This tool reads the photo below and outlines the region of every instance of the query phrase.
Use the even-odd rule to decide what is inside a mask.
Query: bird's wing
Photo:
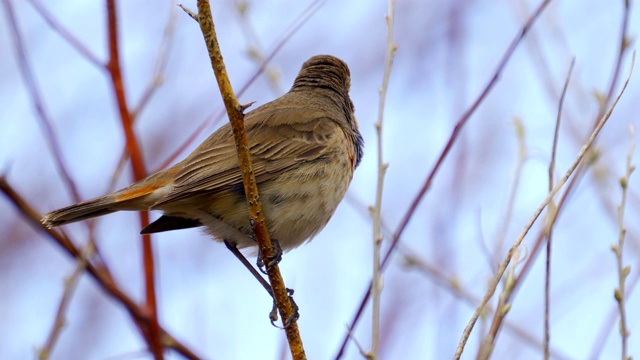
[[[340,126],[322,111],[314,111],[308,108],[291,107],[272,110],[256,111],[247,114],[245,124],[252,160],[254,173],[259,184],[303,163],[320,159],[331,151],[328,145],[345,135]],[[242,177],[237,158],[236,149],[230,125],[227,124],[213,134],[181,163],[182,168],[176,176],[173,190],[154,204],[152,208],[159,208],[169,203],[205,193],[213,193],[242,183]],[[269,117],[266,121],[257,122],[257,119]]]

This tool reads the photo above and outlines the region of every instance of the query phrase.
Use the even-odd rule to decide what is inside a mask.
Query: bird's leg
[[[273,307],[269,314],[269,317],[273,326],[278,327],[275,323],[278,319],[277,307],[270,284],[264,279],[239,250],[236,245],[225,240],[225,245],[234,255],[251,273],[260,283],[272,298],[273,300]],[[294,290],[287,288],[287,293],[293,309],[294,310],[290,317],[285,321],[284,328],[287,328],[293,321],[298,319],[299,317],[298,307],[293,298]],[[281,258],[282,251],[278,243],[277,248],[280,254],[279,258]],[[277,245],[277,242],[273,243]]]
[[[267,274],[269,270],[270,270],[275,266],[282,260],[282,256],[283,252],[281,247],[279,243],[276,239],[271,239],[272,245],[274,249],[274,254],[270,256],[266,257],[262,255],[262,252],[258,249],[257,266],[263,274]]]
[[[289,327],[292,322],[299,319],[299,308],[294,300],[292,296],[295,290],[287,288],[288,297],[294,312],[284,321],[284,326],[280,329],[285,329]],[[278,320],[277,309],[275,298],[273,302],[273,307],[269,315],[271,322],[274,327],[280,328],[275,322]]]
[[[236,245],[225,240],[224,243],[226,246],[234,255],[251,273],[260,283],[273,299],[272,289],[270,285],[255,269],[252,265],[246,258],[239,250]]]

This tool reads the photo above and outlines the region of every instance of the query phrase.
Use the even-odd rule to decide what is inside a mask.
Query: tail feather
[[[173,177],[179,168],[175,166],[173,167],[156,173],[117,192],[69,206],[49,213],[42,218],[41,222],[49,228],[50,228],[103,215],[122,210],[128,210],[137,211],[148,210],[156,201],[167,193],[171,191],[172,187]]]
[[[91,218],[108,214],[122,209],[119,207],[114,207],[113,194],[112,194],[86,201],[53,211],[44,216],[40,221],[49,228],[56,227],[65,224],[79,221]]]

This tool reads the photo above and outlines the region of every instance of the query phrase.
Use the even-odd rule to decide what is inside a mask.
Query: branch
[[[269,237],[258,191],[244,126],[244,107],[239,104],[235,96],[227,74],[216,35],[209,2],[205,0],[198,0],[198,20],[207,48],[211,63],[229,118],[232,127],[248,205],[250,219],[256,238],[261,255],[265,258],[273,258],[276,254],[276,250]],[[293,360],[306,359],[302,342],[294,315],[294,310],[278,266],[276,265],[271,267],[267,267],[267,271],[276,304],[279,311],[289,344]]]
[[[109,54],[107,69],[111,77],[111,81],[119,112],[121,123],[125,136],[128,151],[131,156],[131,163],[135,180],[139,181],[147,175],[141,152],[133,127],[133,117],[127,104],[119,58],[119,43],[117,31],[117,17],[115,0],[106,0]],[[142,235],[142,250],[145,279],[146,309],[149,313],[151,321],[150,326],[150,336],[146,338],[150,348],[156,359],[163,359],[159,325],[157,317],[157,305],[155,289],[155,270],[152,243],[149,235]],[[149,216],[147,211],[139,212],[140,223],[141,229],[149,225]]]
[[[49,359],[54,346],[65,324],[65,314],[67,311],[72,295],[77,287],[78,282],[82,274],[86,269],[87,264],[89,260],[95,253],[94,242],[88,242],[82,251],[81,258],[77,262],[76,267],[71,275],[64,280],[64,292],[59,304],[56,314],[53,326],[46,341],[44,346],[38,351],[38,360],[44,360]]]
[[[398,46],[393,40],[393,29],[395,14],[395,0],[389,0],[388,9],[388,13],[385,17],[387,28],[387,32],[385,62],[385,66],[381,88],[379,90],[379,97],[378,118],[375,124],[375,128],[377,136],[377,164],[378,168],[375,204],[371,209],[373,220],[373,267],[371,292],[372,300],[372,331],[371,350],[365,355],[370,359],[377,359],[379,350],[381,293],[383,288],[383,283],[380,259],[381,248],[383,237],[381,231],[381,216],[384,179],[388,164],[383,161],[383,149],[382,128],[386,98],[392,65]]]
[[[492,354],[499,331],[510,307],[510,302],[518,284],[518,277],[514,276],[514,267],[508,273],[502,293],[500,294],[497,309],[493,316],[492,322],[489,330],[481,344],[477,357],[479,359],[488,359]],[[547,222],[545,228],[545,236],[547,240],[546,247],[545,279],[544,302],[544,359],[548,360],[550,356],[549,347],[550,336],[549,325],[551,255],[552,235],[552,230],[555,223],[557,207],[553,202],[552,196],[549,208]],[[564,102],[573,69],[575,62],[575,57],[571,63],[569,71],[566,78],[559,102],[552,144],[551,157],[548,173],[548,189],[549,193],[553,191],[553,178],[555,167],[559,130]]]
[[[71,45],[77,51],[96,67],[100,69],[104,69],[104,65],[102,61],[85,46],[68,30],[55,20],[53,16],[36,0],[28,0],[34,8],[53,31],[57,33]]]
[[[150,325],[151,321],[150,314],[142,309],[128,296],[120,289],[105,265],[96,257],[87,260],[85,270],[98,284],[106,293],[125,308],[134,321],[134,323],[145,337],[149,337]],[[69,255],[78,261],[82,261],[83,256],[80,250],[65,236],[58,231],[46,228],[40,221],[42,215],[37,212],[26,202],[22,196],[17,193],[4,177],[0,175],[0,190],[16,208],[32,227],[43,232],[64,250]],[[195,360],[200,358],[189,349],[160,327],[160,338],[164,346],[176,351],[186,358]]]
[[[553,228],[555,221],[548,222],[545,273],[545,296],[544,335],[544,359],[547,360],[550,358],[549,344],[550,346],[550,288],[551,266],[551,254],[553,234]],[[552,191],[553,187],[558,138],[561,119],[564,102],[575,63],[575,56],[571,62],[559,102],[558,110],[552,145],[552,154],[548,174],[548,191]],[[553,204],[553,206],[550,212],[552,214],[556,212],[557,207]],[[549,217],[554,218],[553,215]]]
[[[3,0],[9,22],[9,27],[12,33],[18,66],[24,79],[26,88],[29,93],[35,109],[38,120],[54,159],[56,166],[62,177],[63,181],[75,202],[80,202],[81,198],[78,191],[75,183],[71,177],[64,162],[60,144],[53,128],[51,119],[45,107],[43,99],[28,61],[21,34],[18,28],[17,22],[12,4],[9,0]]]
[[[548,227],[555,223],[564,206],[569,196],[577,186],[578,181],[583,178],[585,171],[593,162],[581,162],[567,186],[554,209],[547,214],[549,214],[546,220]],[[543,228],[538,234],[533,246],[530,251],[531,255],[526,260],[515,280],[513,293],[519,286],[527,275],[533,264],[547,236],[547,229]],[[598,97],[600,104],[600,109],[593,122],[592,130],[596,128],[603,117],[605,113],[606,105],[611,103],[614,94],[610,87],[610,90],[604,98],[602,96]],[[618,65],[622,60],[628,46],[621,46],[613,71],[612,84],[616,83],[619,76],[620,68]],[[627,31],[628,23],[626,19],[630,10],[627,2],[624,7],[621,36],[620,44],[625,44],[629,39],[625,40]],[[597,351],[593,350],[592,357],[597,357]],[[595,344],[593,349],[599,349]]]
[[[620,185],[622,190],[621,201],[618,210],[618,222],[619,232],[618,243],[611,246],[616,258],[618,278],[618,286],[613,293],[618,306],[620,318],[619,328],[621,339],[621,356],[622,360],[630,360],[631,358],[628,354],[628,343],[629,331],[626,310],[626,302],[625,298],[626,290],[626,280],[630,272],[630,266],[624,266],[623,258],[626,230],[624,223],[624,216],[626,205],[628,188],[630,177],[635,168],[632,162],[635,144],[634,136],[635,132],[633,125],[630,124],[631,142],[627,158],[626,169],[624,176],[620,180]]]
[[[631,76],[635,59],[635,53],[634,51],[631,67],[627,78],[622,88],[605,114],[598,122],[587,141],[585,142],[575,160],[558,183],[538,207],[521,232],[508,252],[496,275],[491,281],[487,290],[481,302],[474,313],[468,324],[465,328],[454,357],[455,360],[460,359],[467,340],[478,318],[486,305],[495,292],[500,280],[510,263],[512,258],[530,229],[541,213],[555,195],[564,185],[574,172],[585,156],[603,127],[611,115],[620,98],[624,92],[627,86]]]
[[[457,122],[444,148],[424,183],[407,210],[393,236],[391,245],[383,258],[381,265],[383,271],[389,261],[391,256],[398,244],[403,233],[414,214],[418,206],[431,186],[432,182],[457,139],[465,125],[496,84],[507,63],[520,43],[535,21],[550,2],[552,0],[544,0],[533,13],[507,49],[497,66],[495,71],[491,78],[478,97],[470,107],[464,113]],[[370,296],[371,284],[370,284],[362,299],[360,304],[349,327],[351,331],[355,328],[368,301]],[[344,354],[349,339],[348,334],[344,337],[338,353],[335,358],[340,359]]]

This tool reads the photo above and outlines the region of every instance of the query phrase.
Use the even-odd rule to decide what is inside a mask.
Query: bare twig
[[[465,125],[496,84],[504,68],[523,38],[527,33],[535,21],[550,2],[552,0],[544,0],[524,25],[505,52],[502,57],[489,81],[480,94],[473,103],[463,114],[457,122],[445,146],[418,193],[414,198],[396,230],[392,238],[392,242],[390,247],[385,254],[381,263],[381,270],[384,270],[400,240],[403,233],[414,214],[418,206],[430,188],[435,176],[438,172]],[[353,329],[359,320],[370,295],[371,286],[369,283],[369,287],[365,293],[355,314],[348,328]],[[338,352],[335,358],[340,359],[344,354],[348,340],[348,336],[345,336]]]
[[[625,175],[620,180],[620,184],[622,191],[620,204],[618,208],[618,222],[619,232],[618,243],[611,246],[616,258],[618,278],[618,286],[614,291],[614,297],[617,301],[620,318],[619,328],[621,339],[621,360],[630,360],[631,358],[628,354],[628,338],[630,333],[627,322],[625,293],[626,295],[626,280],[630,272],[630,267],[624,265],[624,248],[626,233],[626,228],[624,224],[624,215],[626,206],[628,189],[630,177],[635,168],[632,162],[635,144],[635,130],[632,124],[628,124],[631,135],[631,141],[627,158]]]
[[[156,62],[154,68],[154,73],[151,80],[144,91],[137,105],[136,105],[131,113],[132,118],[135,120],[147,105],[162,83],[163,77],[168,61],[168,55],[171,51],[173,44],[177,13],[172,6],[170,12],[163,34],[162,40],[156,56],[155,55]]]
[[[510,311],[511,307],[510,299],[515,287],[515,267],[517,266],[520,255],[520,249],[516,249],[513,254],[513,263],[505,275],[504,280],[503,291],[500,293],[496,310],[493,314],[493,320],[489,330],[480,345],[476,358],[478,360],[487,360],[491,355],[494,348],[497,335],[498,326]],[[500,318],[500,322],[496,321]]]
[[[568,87],[575,63],[575,56],[571,61],[569,69],[563,88],[560,98],[559,103],[556,121],[553,138],[551,156],[551,160],[549,165],[548,176],[548,189],[550,192],[553,187],[553,182],[555,167],[557,148],[559,133],[560,124],[561,120],[564,101],[568,88]]]
[[[127,148],[131,156],[131,163],[135,181],[143,179],[146,175],[143,157],[133,127],[133,117],[127,104],[119,57],[118,21],[115,0],[106,0],[107,16],[107,26],[109,53],[109,58],[107,66],[120,116],[121,124],[125,136]],[[160,336],[160,329],[157,316],[157,305],[155,287],[155,271],[153,250],[150,236],[146,233],[142,238],[142,253],[145,278],[146,308],[150,315],[150,335],[147,339],[150,349],[156,359],[163,359],[163,351]],[[149,224],[149,217],[147,212],[139,212],[140,224],[142,229]]]
[[[492,353],[501,324],[508,311],[502,310],[508,308],[508,303],[518,283],[516,277],[513,276],[513,268],[505,282],[504,288],[499,299],[498,309],[494,314],[490,329],[482,343],[478,356],[479,359],[487,359]],[[547,244],[546,278],[545,285],[545,317],[544,356],[545,360],[549,358],[549,286],[551,245],[552,233],[552,228],[556,218],[555,213],[555,206],[551,200],[547,226],[546,238],[548,239]],[[569,82],[575,61],[574,59],[571,63],[569,72],[566,78],[562,94],[561,94],[552,144],[552,154],[548,174],[549,181],[548,188],[550,193],[553,189],[553,174],[555,170],[555,164],[557,144],[560,123],[564,101]],[[521,146],[521,160],[525,159],[523,149]]]
[[[517,118],[513,120],[518,146],[518,160],[513,177],[514,181],[511,187],[505,213],[500,231],[498,232],[496,244],[494,250],[491,267],[492,271],[495,271],[499,265],[499,259],[501,258],[503,251],[504,243],[512,217],[517,194],[522,176],[522,172],[527,156],[527,151],[525,129],[521,119]]]
[[[481,302],[474,313],[468,324],[465,328],[453,359],[460,359],[467,340],[480,314],[494,293],[515,252],[518,248],[528,232],[541,213],[558,191],[562,188],[581,162],[610,116],[627,86],[632,72],[635,59],[635,52],[634,52],[631,66],[626,80],[622,88],[602,118],[598,121],[597,125],[587,140],[582,147],[576,158],[564,175],[549,193],[547,197],[543,200],[518,236],[501,265],[496,275],[492,280]]]
[[[625,54],[629,47],[631,40],[627,36],[630,13],[631,13],[631,0],[621,0],[624,7],[622,14],[622,18],[620,36],[619,43],[618,54],[612,75],[611,81],[606,97],[607,101],[610,101],[612,99],[622,67],[622,60]]]
[[[134,123],[163,82],[163,75],[165,71],[167,63],[168,55],[173,44],[175,26],[176,22],[176,11],[172,8],[163,33],[163,37],[156,58],[156,62],[151,80],[144,91],[143,94],[131,114],[132,121]],[[119,177],[124,170],[126,163],[129,157],[128,147],[126,143],[121,154],[120,159],[115,169],[112,173],[111,181],[108,187],[109,192],[114,191]],[[162,166],[157,170],[162,169],[167,166]]]
[[[545,265],[544,318],[544,359],[548,360],[550,356],[549,346],[550,342],[550,288],[551,266],[551,256],[553,233],[553,227],[556,222],[550,220],[558,218],[552,214],[556,212],[556,206],[552,199],[549,212],[553,215],[548,217],[547,230],[546,259]],[[551,158],[548,173],[548,189],[549,193],[553,189],[555,166],[560,125],[562,116],[562,111],[571,76],[575,63],[575,56],[571,62],[561,95],[559,103],[552,145]]]
[[[16,17],[11,2],[6,0],[2,3],[4,4],[11,29],[19,65],[27,89],[33,102],[39,122],[61,177],[72,198],[76,202],[80,202],[81,198],[75,183],[68,171],[62,153],[60,143],[54,130],[50,116],[46,108],[33,72],[29,64],[21,33],[18,28]],[[63,318],[72,295],[77,276],[72,275],[67,282],[64,293],[59,305],[54,323],[44,346],[39,353],[39,357],[48,358],[63,328]],[[72,36],[49,15],[39,3],[31,0],[32,4],[50,26],[74,46],[79,51],[85,55],[89,61],[95,64],[99,64],[98,60],[91,54]],[[88,223],[89,236],[87,246],[97,251],[94,240],[92,223]],[[79,274],[78,270],[74,274]]]
[[[441,268],[415,256],[415,251],[411,251],[406,249],[400,249],[400,252],[407,266],[418,271],[433,281],[433,283],[446,290],[464,303],[470,306],[475,306],[480,300],[477,296],[473,294],[454,277],[444,273]],[[538,350],[543,351],[543,343],[537,339],[523,328],[506,320],[505,325],[506,329],[515,337],[519,339],[525,344]],[[571,358],[557,349],[552,349],[552,354],[554,359],[563,360],[567,360]],[[496,310],[487,305],[486,314],[493,314]]]
[[[28,61],[21,32],[19,31],[17,21],[11,1],[7,0],[3,0],[13,40],[17,58],[17,62],[25,82],[25,85],[35,108],[38,120],[54,159],[57,168],[61,175],[65,185],[70,193],[72,198],[76,202],[80,202],[81,198],[78,191],[75,183],[71,177],[64,162],[60,144],[53,128],[51,119],[46,108],[35,78]]]
[[[63,38],[74,48],[96,67],[99,69],[104,70],[105,64],[95,55],[91,52],[74,36],[63,26],[55,20],[53,16],[36,0],[28,0],[34,8],[40,15],[54,32],[58,33]]]
[[[239,24],[247,40],[247,53],[250,59],[251,59],[261,67],[265,62],[264,50],[257,33],[255,29],[249,20],[247,15],[250,6],[246,0],[235,0],[236,5],[235,7],[239,16]],[[282,87],[279,81],[278,71],[274,68],[266,68],[266,65],[263,73],[266,72],[265,76],[274,94],[278,96],[282,94]]]
[[[618,304],[616,304],[616,307],[612,308],[605,320],[603,325],[599,327],[599,334],[597,335],[592,343],[588,358],[591,359],[596,359],[600,358],[600,354],[608,337],[612,333],[611,331],[620,315]],[[633,292],[640,281],[640,269],[636,266],[634,273],[626,284],[625,287],[625,298],[629,296]]]
[[[91,259],[87,258],[86,271],[106,293],[125,308],[145,338],[149,336],[151,320],[149,312],[140,308],[137,303],[123,292],[113,278],[104,263],[100,262],[99,258],[95,257]],[[59,231],[46,228],[40,221],[42,215],[34,210],[14,189],[6,180],[3,176],[0,176],[0,191],[7,197],[10,202],[33,228],[42,231],[65,251],[65,252],[78,261],[82,261],[83,256],[81,252],[70,240]],[[189,359],[201,359],[197,355],[160,327],[160,333],[163,346],[175,350],[183,356]]]
[[[81,257],[77,261],[76,267],[71,275],[65,279],[64,293],[58,306],[53,326],[46,341],[44,346],[39,350],[38,355],[39,360],[45,360],[50,358],[54,346],[65,324],[65,315],[72,296],[77,286],[80,276],[85,272],[89,259],[94,255],[95,251],[94,242],[88,242],[81,252]]]
[[[208,0],[198,0],[198,20],[208,51],[211,63],[229,118],[233,130],[249,211],[250,219],[260,252],[264,258],[274,257],[276,250],[269,237],[261,203],[259,198],[257,184],[253,170],[246,134],[244,130],[244,120],[243,107],[238,103],[228,77],[217,38]],[[273,292],[275,302],[280,314],[286,333],[293,360],[306,359],[302,342],[294,315],[294,310],[278,266],[267,267],[267,271]]]
[[[549,211],[546,220],[548,224],[553,224],[557,219],[567,200],[576,188],[578,183],[584,177],[586,170],[594,163],[591,161],[583,161],[578,167],[575,172],[575,176],[572,177],[553,211]],[[516,278],[514,286],[516,289],[522,283],[534,263],[541,248],[546,238],[546,228],[543,228],[538,234],[531,250],[531,256],[528,257],[525,262]],[[614,92],[610,92],[605,96],[599,96],[600,108],[594,119],[592,129],[598,126],[599,122],[603,118],[607,104],[611,103]],[[623,44],[626,37],[628,23],[624,18],[628,17],[629,7],[626,5],[623,14],[623,25],[620,37]],[[616,83],[619,76],[620,68],[615,64],[612,74],[612,83]],[[628,46],[620,47],[616,64],[620,62],[625,53]],[[602,348],[594,345],[593,350],[592,357],[597,357],[598,350]],[[617,219],[617,216],[612,214],[612,217]],[[604,330],[601,334],[607,334]]]
[[[307,6],[290,26],[276,43],[276,45],[264,59],[259,67],[249,78],[245,85],[239,89],[238,96],[241,96],[256,79],[265,71],[266,67],[273,58],[299,29],[322,7],[327,0],[315,0]]]
[[[385,60],[385,65],[382,84],[379,90],[379,101],[377,122],[375,124],[375,128],[377,136],[377,168],[378,166],[375,204],[371,208],[373,223],[373,264],[371,294],[372,300],[372,314],[371,349],[366,355],[368,359],[374,360],[378,358],[380,329],[380,303],[383,286],[383,280],[380,265],[380,256],[383,237],[381,230],[381,221],[382,199],[385,174],[389,163],[385,163],[383,157],[383,148],[382,129],[387,92],[388,88],[393,60],[398,47],[393,38],[393,30],[395,14],[395,0],[390,0],[388,6],[388,12],[385,17],[387,32]]]

